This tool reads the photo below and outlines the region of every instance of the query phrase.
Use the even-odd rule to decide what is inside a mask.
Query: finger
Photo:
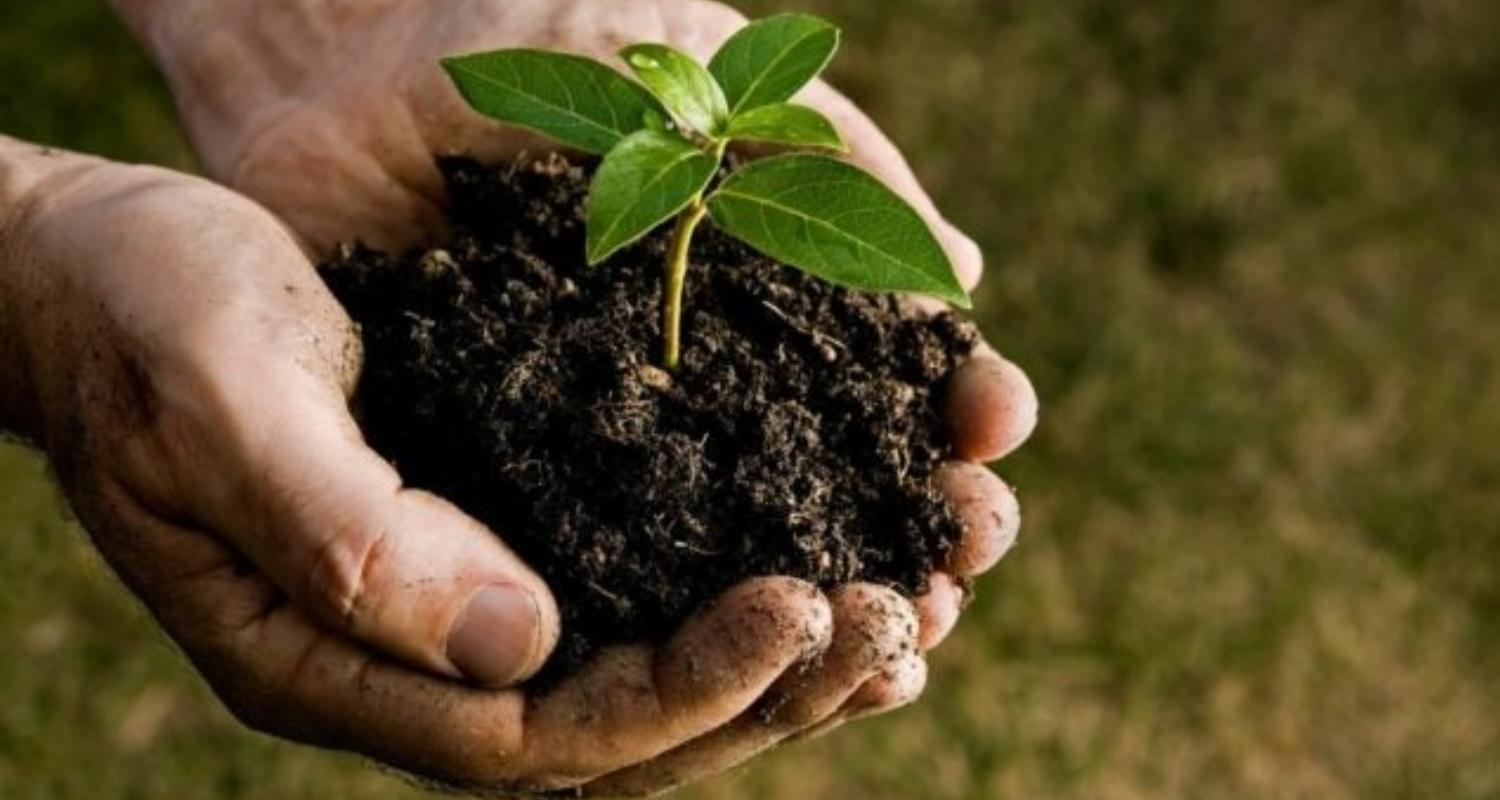
[[[834,629],[833,640],[820,661],[784,675],[757,706],[725,726],[653,760],[597,779],[584,787],[585,795],[602,797],[656,793],[732,767],[798,733],[818,725],[839,711],[867,682],[900,665],[915,654],[917,620],[909,602],[890,589],[870,584],[850,584],[835,591],[831,597]]]
[[[1034,431],[1038,420],[1038,399],[1029,378],[1020,368],[1002,357],[987,343],[980,340],[969,357],[958,366],[948,378],[948,389],[944,412],[956,454],[961,458],[974,461],[992,461],[1007,455],[1026,441]],[[948,305],[932,297],[910,295],[902,298],[906,309],[920,318],[926,319],[952,311]]]
[[[971,578],[992,568],[1014,544],[1018,535],[1021,518],[1019,504],[1012,490],[986,467],[966,462],[951,461],[943,464],[934,473],[933,480],[957,512],[963,527],[963,536],[948,558],[947,570],[954,576],[961,579]]]
[[[328,632],[295,606],[283,605],[207,656],[194,659],[239,719],[251,728],[287,739],[364,754],[401,770],[460,787],[513,786],[518,780],[511,766],[522,745],[526,698],[517,689],[489,691],[443,680],[382,659],[346,639]]]
[[[790,665],[822,651],[831,639],[832,615],[827,600],[810,585],[784,577],[743,582],[692,618],[659,655],[638,647],[615,648],[531,706],[517,690],[485,691],[437,679],[379,659],[317,625],[295,606],[286,604],[268,580],[240,568],[233,553],[204,534],[164,522],[118,502],[102,518],[128,521],[127,530],[109,537],[101,549],[164,624],[238,719],[256,730],[297,741],[360,752],[398,768],[464,790],[535,791],[577,784],[574,773],[615,768],[676,745],[743,713]],[[187,542],[192,558],[179,559]]]
[[[927,683],[927,661],[914,656],[902,661],[891,678],[870,678],[870,682],[861,687],[843,708],[831,714],[824,720],[789,737],[789,741],[808,741],[828,735],[854,720],[886,713],[915,702]]]
[[[798,99],[828,116],[849,146],[849,159],[870,172],[908,200],[927,221],[952,260],[961,283],[967,289],[974,289],[983,273],[983,255],[978,245],[944,218],[923,188],[901,152],[854,103],[824,82],[818,81],[808,87]]]
[[[946,638],[956,624],[964,603],[964,591],[947,573],[937,572],[930,577],[927,591],[912,600],[919,622],[918,649],[923,652],[931,651]]]
[[[915,702],[925,688],[928,675],[928,662],[918,653],[913,653],[885,669],[862,685],[844,704],[839,710],[822,721],[799,732],[794,738],[798,741],[805,741],[821,737],[849,722],[890,712]]]
[[[554,788],[567,787],[650,759],[723,726],[746,712],[789,668],[827,649],[835,621],[827,599],[808,583],[789,578],[763,578],[743,582],[689,620],[660,654],[643,647],[614,647],[536,703],[529,717],[526,750],[522,760],[528,772],[543,777],[543,783]]]
[[[919,654],[912,653],[884,670],[877,676],[866,682],[845,704],[836,717],[843,722],[888,712],[912,703],[920,696],[925,687],[928,673],[926,660]]]
[[[492,686],[510,685],[537,672],[554,645],[560,628],[555,603],[543,582],[488,530],[439,498],[403,488],[395,471],[365,445],[347,410],[341,388],[291,362],[229,351],[225,366],[185,374],[163,389],[159,424],[165,435],[138,441],[127,459],[135,462],[130,474],[156,474],[161,463],[177,466],[170,486],[156,487],[164,502],[185,502],[192,518],[225,538],[312,618],[383,653],[441,674]]]
[[[770,719],[797,728],[814,723],[835,711],[866,681],[916,651],[918,623],[912,604],[892,589],[868,583],[856,583],[841,587],[830,598],[834,611],[835,633],[833,642],[819,667],[790,677],[787,685],[777,688],[775,705],[769,714]]]
[[[1018,448],[1034,432],[1038,417],[1038,401],[1030,380],[1018,367],[1002,358],[986,345],[981,345],[975,354],[957,368],[949,379],[945,412],[956,454],[959,458],[980,462],[996,460]]]
[[[328,632],[282,595],[265,577],[245,569],[233,552],[206,533],[159,519],[121,491],[107,489],[79,499],[80,514],[105,556],[187,654],[231,712],[250,728],[295,741],[359,752],[406,771],[459,786],[490,786],[515,779],[512,760],[521,747],[525,699],[516,691],[481,691],[384,661],[341,636]]]
[[[821,737],[849,722],[890,712],[916,701],[925,687],[928,673],[927,663],[921,656],[914,654],[902,660],[866,683],[835,713],[821,722],[798,733],[794,739],[804,741]]]

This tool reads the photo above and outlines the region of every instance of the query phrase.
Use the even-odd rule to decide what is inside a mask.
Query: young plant
[[[772,258],[834,283],[865,290],[924,293],[968,308],[969,301],[946,254],[919,214],[880,181],[849,163],[821,154],[793,153],[751,161],[709,189],[731,143],[745,142],[842,152],[846,148],[834,125],[817,111],[788,101],[823,70],[838,47],[840,31],[824,20],[801,14],[784,14],[755,21],[731,37],[705,67],[684,53],[662,44],[633,44],[619,52],[640,83],[586,57],[537,50],[511,49],[447,58],[442,65],[471,106],[487,116],[541,133],[571,147],[603,156],[590,188],[586,212],[586,261],[595,266],[676,216],[662,297],[663,366],[674,370],[679,363],[683,289],[694,233],[707,216],[722,230]]]

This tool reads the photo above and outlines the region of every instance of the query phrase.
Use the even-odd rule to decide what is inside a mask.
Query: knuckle
[[[350,630],[358,630],[372,600],[372,586],[376,566],[389,538],[389,528],[382,525],[361,525],[346,528],[336,533],[320,546],[313,555],[308,575],[308,596],[316,610],[330,620]]]

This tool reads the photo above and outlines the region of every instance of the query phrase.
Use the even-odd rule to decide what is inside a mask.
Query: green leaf
[[[674,130],[672,124],[663,113],[658,112],[654,110],[650,110],[645,114],[644,125],[646,129],[652,130],[661,133],[670,133]]]
[[[845,150],[845,144],[831,122],[820,113],[806,106],[784,103],[778,103],[748,110],[732,118],[724,135],[731,139],[795,146],[822,147]]]
[[[706,188],[718,165],[716,160],[679,136],[644,129],[628,137],[606,156],[595,174],[587,202],[587,258],[590,265],[598,264],[623,247],[637,240],[685,208]]]
[[[971,304],[957,279],[950,260],[920,215],[898,195],[869,174],[841,161],[823,156],[796,154],[755,161],[729,177],[709,199],[709,208],[716,225],[771,257],[834,283],[865,290],[914,292],[934,296],[966,308]]]
[[[838,48],[840,31],[827,21],[805,14],[781,14],[752,22],[729,39],[710,61],[709,70],[724,90],[732,116],[765,105],[789,100],[824,69]]]
[[[468,103],[478,111],[493,118],[545,134],[565,144],[596,154],[606,153],[627,136],[643,128],[648,112],[658,107],[656,101],[642,87],[601,63],[579,56],[537,50],[511,49],[446,58],[441,64]]]
[[[718,135],[729,116],[725,95],[711,74],[688,55],[665,45],[657,44],[638,44],[622,49],[620,55],[641,80],[676,117],[698,132],[710,136]]]

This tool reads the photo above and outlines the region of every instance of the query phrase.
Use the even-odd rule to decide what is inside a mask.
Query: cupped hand
[[[17,347],[24,383],[34,394],[30,436],[49,451],[73,508],[108,561],[191,658],[230,708],[253,727],[295,739],[356,750],[427,777],[472,787],[554,788],[634,765],[714,729],[743,712],[789,669],[829,644],[834,612],[824,595],[799,581],[770,578],[741,584],[689,622],[662,648],[616,647],[541,698],[503,687],[536,672],[558,636],[558,611],[545,585],[488,530],[437,498],[402,487],[394,471],[364,446],[346,407],[359,356],[349,323],[285,228],[253,202],[206,182],[158,170],[53,154],[51,174],[6,214],[4,287],[27,313],[2,322]]]
[[[195,143],[212,175],[261,201],[288,223],[311,253],[324,253],[337,242],[356,238],[390,249],[438,237],[443,227],[443,189],[432,156],[461,153],[493,161],[550,147],[544,140],[478,117],[451,89],[436,60],[455,53],[519,46],[559,49],[611,60],[621,45],[666,40],[704,59],[745,20],[724,5],[693,0],[524,0],[512,3],[460,0],[442,4],[372,0],[365,3],[321,4],[317,15],[231,10],[190,30],[194,44],[169,53],[158,48]],[[897,707],[915,698],[925,683],[923,653],[943,639],[958,617],[965,583],[997,562],[1015,538],[1020,514],[1012,492],[979,462],[997,459],[1022,443],[1035,424],[1036,400],[1024,373],[985,347],[953,376],[947,398],[956,457],[935,476],[965,519],[965,537],[945,570],[932,576],[929,593],[911,603],[885,588],[862,584],[841,587],[824,600],[780,580],[736,589],[760,596],[768,584],[797,623],[775,628],[831,629],[827,652],[812,667],[786,668],[808,655],[769,632],[761,643],[725,621],[738,618],[733,605],[714,604],[674,642],[684,662],[733,652],[725,673],[696,694],[715,709],[692,724],[662,727],[658,716],[631,702],[633,684],[615,671],[633,669],[660,693],[674,673],[658,653],[654,669],[635,648],[613,651],[572,681],[574,686],[614,685],[610,693],[562,689],[554,696],[607,705],[611,736],[581,722],[570,741],[571,769],[555,768],[550,785],[575,785],[596,793],[647,793],[724,769],[782,740],[829,729],[844,720]],[[983,268],[978,248],[941,217],[894,146],[860,110],[828,86],[817,82],[799,98],[832,118],[851,147],[851,157],[908,197],[938,231],[968,287],[976,283]],[[478,752],[487,741],[424,729],[420,749]],[[372,729],[360,748],[410,766],[394,743],[413,739]],[[449,780],[484,779],[495,774],[448,770]],[[754,681],[742,676],[759,663],[767,670]],[[580,719],[597,725],[601,715],[590,712]],[[441,662],[417,662],[442,673]]]
[[[49,176],[8,212],[6,255],[17,271],[5,274],[14,308],[33,309],[10,322],[35,415],[29,432],[51,455],[72,505],[103,554],[239,717],[255,728],[297,740],[358,751],[431,779],[469,788],[527,791],[576,787],[588,793],[645,793],[714,772],[784,739],[905,702],[920,692],[925,672],[919,653],[942,637],[956,610],[953,581],[940,575],[916,606],[881,586],[850,585],[826,595],[798,580],[771,577],[744,582],[698,613],[666,644],[610,647],[580,671],[540,697],[505,686],[537,670],[557,637],[557,609],[544,584],[485,528],[437,498],[402,487],[394,471],[364,446],[346,407],[360,355],[351,326],[287,231],[263,209],[226,189],[166,171],[54,154]],[[951,574],[964,577],[987,567],[1014,531],[1013,506],[1002,518],[973,519]],[[953,467],[943,479],[979,498],[966,514],[1009,497],[1002,487],[978,467]]]

